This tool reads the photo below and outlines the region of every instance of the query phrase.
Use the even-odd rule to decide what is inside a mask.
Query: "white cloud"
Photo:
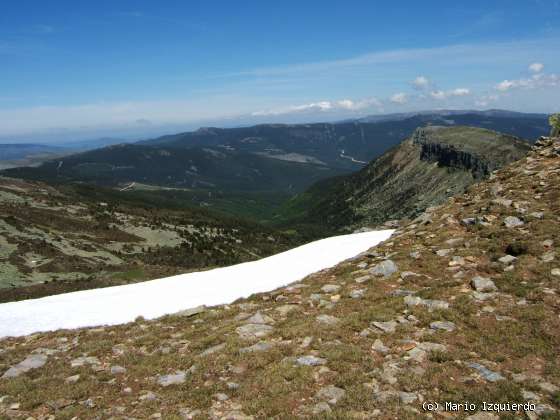
[[[422,90],[426,88],[430,85],[430,83],[429,79],[424,76],[417,76],[412,82],[414,88],[418,90]]]
[[[443,100],[447,99],[451,97],[458,97],[470,95],[470,90],[466,88],[458,88],[454,89],[445,91],[441,90],[437,90],[430,92],[430,96],[434,99],[439,100]]]
[[[337,101],[322,101],[299,105],[295,105],[274,109],[258,111],[251,113],[252,116],[273,116],[296,113],[307,112],[345,111],[343,110],[358,111],[373,107],[378,108],[382,107],[382,102],[375,98],[369,98],[356,101],[349,99],[345,99]]]
[[[560,86],[560,76],[553,74],[549,74],[537,73],[529,78],[512,80],[504,80],[496,85],[495,89],[502,92],[517,88],[532,89],[543,87],[555,87]]]
[[[537,62],[530,64],[529,69],[530,71],[536,73],[540,73],[544,68],[544,64]]]
[[[393,95],[390,97],[390,101],[396,104],[402,105],[408,102],[408,98],[406,94],[401,92],[402,93],[397,93]]]

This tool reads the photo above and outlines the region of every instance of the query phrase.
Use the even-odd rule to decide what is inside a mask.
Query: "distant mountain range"
[[[434,111],[412,114],[397,114],[369,117],[356,120],[334,123],[294,124],[265,124],[248,127],[230,128],[202,128],[196,131],[164,136],[135,143],[114,145],[48,160],[38,167],[9,169],[2,172],[7,176],[58,183],[83,182],[113,187],[131,192],[138,189],[162,190],[172,188],[187,194],[196,194],[193,204],[212,206],[227,211],[235,207],[235,214],[241,215],[254,204],[254,198],[240,195],[258,193],[272,198],[265,206],[264,212],[269,215],[277,209],[280,201],[305,190],[318,181],[360,170],[370,162],[411,135],[416,128],[434,125],[446,127],[469,126],[493,130],[532,141],[548,132],[547,116],[543,114],[523,114],[497,110],[483,111]],[[224,205],[224,195],[229,197]]]
[[[468,186],[488,177],[492,171],[521,158],[530,150],[530,144],[516,137],[481,128],[461,126],[448,127],[440,126],[428,126],[416,129],[412,136],[387,152],[356,173],[347,176],[327,179],[316,184],[304,193],[297,195],[284,206],[279,216],[290,224],[299,223],[320,224],[335,229],[352,229],[363,226],[380,224],[389,220],[413,217],[431,206],[439,204],[449,197],[464,192]]]

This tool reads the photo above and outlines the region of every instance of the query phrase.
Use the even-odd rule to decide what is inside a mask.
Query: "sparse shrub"
[[[557,137],[560,136],[560,113],[552,114],[549,118],[549,123],[551,126],[551,134],[549,134],[553,137]]]
[[[528,252],[528,245],[522,242],[513,242],[506,247],[506,253],[513,256],[517,256],[525,254]]]

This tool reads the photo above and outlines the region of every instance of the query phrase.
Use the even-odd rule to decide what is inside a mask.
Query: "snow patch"
[[[190,273],[134,284],[82,291],[23,301],[0,304],[0,336],[20,336],[42,331],[120,324],[130,322],[139,316],[152,319],[202,305],[210,306],[229,303],[256,293],[267,292],[300,280],[311,273],[331,267],[368,249],[389,238],[394,230],[382,230],[337,236],[313,242],[285,252],[255,261],[206,271]]]

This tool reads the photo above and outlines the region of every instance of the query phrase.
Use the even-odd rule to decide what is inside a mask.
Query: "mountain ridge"
[[[462,191],[469,185],[486,177],[495,169],[519,158],[529,150],[529,144],[515,137],[479,128],[455,126],[451,127],[429,126],[416,129],[412,136],[373,161],[357,173],[320,182],[288,202],[280,213],[280,217],[295,222],[319,223],[336,229],[360,227],[364,225],[379,224],[389,220],[415,216],[419,212],[430,206],[438,204],[449,196]]]

